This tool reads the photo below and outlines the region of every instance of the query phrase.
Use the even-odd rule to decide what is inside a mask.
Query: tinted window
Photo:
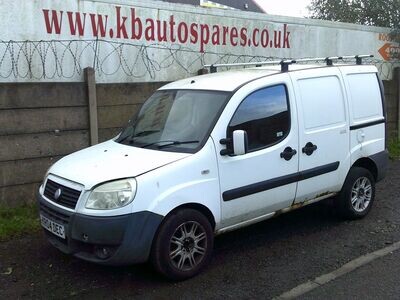
[[[230,123],[228,130],[230,137],[234,130],[246,130],[248,138],[248,151],[264,148],[269,145],[274,144],[281,140],[288,134],[290,127],[290,119],[286,89],[284,85],[279,85],[259,90],[247,96],[239,106]]]

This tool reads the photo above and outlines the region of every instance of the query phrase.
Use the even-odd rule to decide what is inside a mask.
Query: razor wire
[[[168,74],[177,73],[183,77],[189,75],[194,75],[206,64],[220,64],[268,61],[287,58],[245,54],[223,53],[209,51],[202,53],[182,45],[146,44],[127,43],[103,40],[81,40],[17,41],[0,41],[0,79],[17,80],[58,80],[75,78],[82,75],[84,68],[93,66],[97,76],[106,78],[117,74],[134,79],[148,79],[155,80],[158,73],[163,72]],[[399,66],[399,62],[387,62],[374,58],[362,59],[367,63],[376,65],[381,75],[386,78],[391,77],[394,67]]]

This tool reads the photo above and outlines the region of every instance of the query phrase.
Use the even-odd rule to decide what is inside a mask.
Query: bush
[[[400,157],[400,142],[397,138],[393,138],[389,140],[388,145],[389,155],[390,159],[394,160],[395,159],[399,159]]]

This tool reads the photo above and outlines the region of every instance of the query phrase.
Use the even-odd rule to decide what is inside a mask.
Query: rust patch
[[[315,202],[317,201],[312,201],[318,198],[326,196],[329,194],[333,194],[332,192],[328,191],[317,195],[316,196],[316,197],[310,199],[306,199],[302,202],[293,204],[289,207],[275,211],[274,216],[272,217],[276,217],[284,213],[301,208],[301,207],[306,206]]]
[[[292,205],[291,204],[291,209],[297,209],[301,207],[305,204],[307,200],[306,201],[298,203],[296,203]]]
[[[313,199],[325,196],[332,193],[333,192],[328,191],[323,193],[316,195],[317,196]]]

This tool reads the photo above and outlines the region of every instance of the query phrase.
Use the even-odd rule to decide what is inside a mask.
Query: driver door
[[[221,227],[235,226],[244,222],[257,220],[280,209],[290,206],[295,198],[298,176],[298,135],[296,106],[293,102],[292,85],[288,75],[283,73],[276,76],[257,80],[245,86],[234,95],[229,104],[237,107],[226,109],[234,112],[230,117],[225,118],[229,121],[225,124],[227,135],[219,138],[231,137],[234,130],[245,130],[248,138],[248,150],[246,154],[236,156],[217,153],[220,176],[222,221]],[[268,78],[268,84],[264,83]]]

